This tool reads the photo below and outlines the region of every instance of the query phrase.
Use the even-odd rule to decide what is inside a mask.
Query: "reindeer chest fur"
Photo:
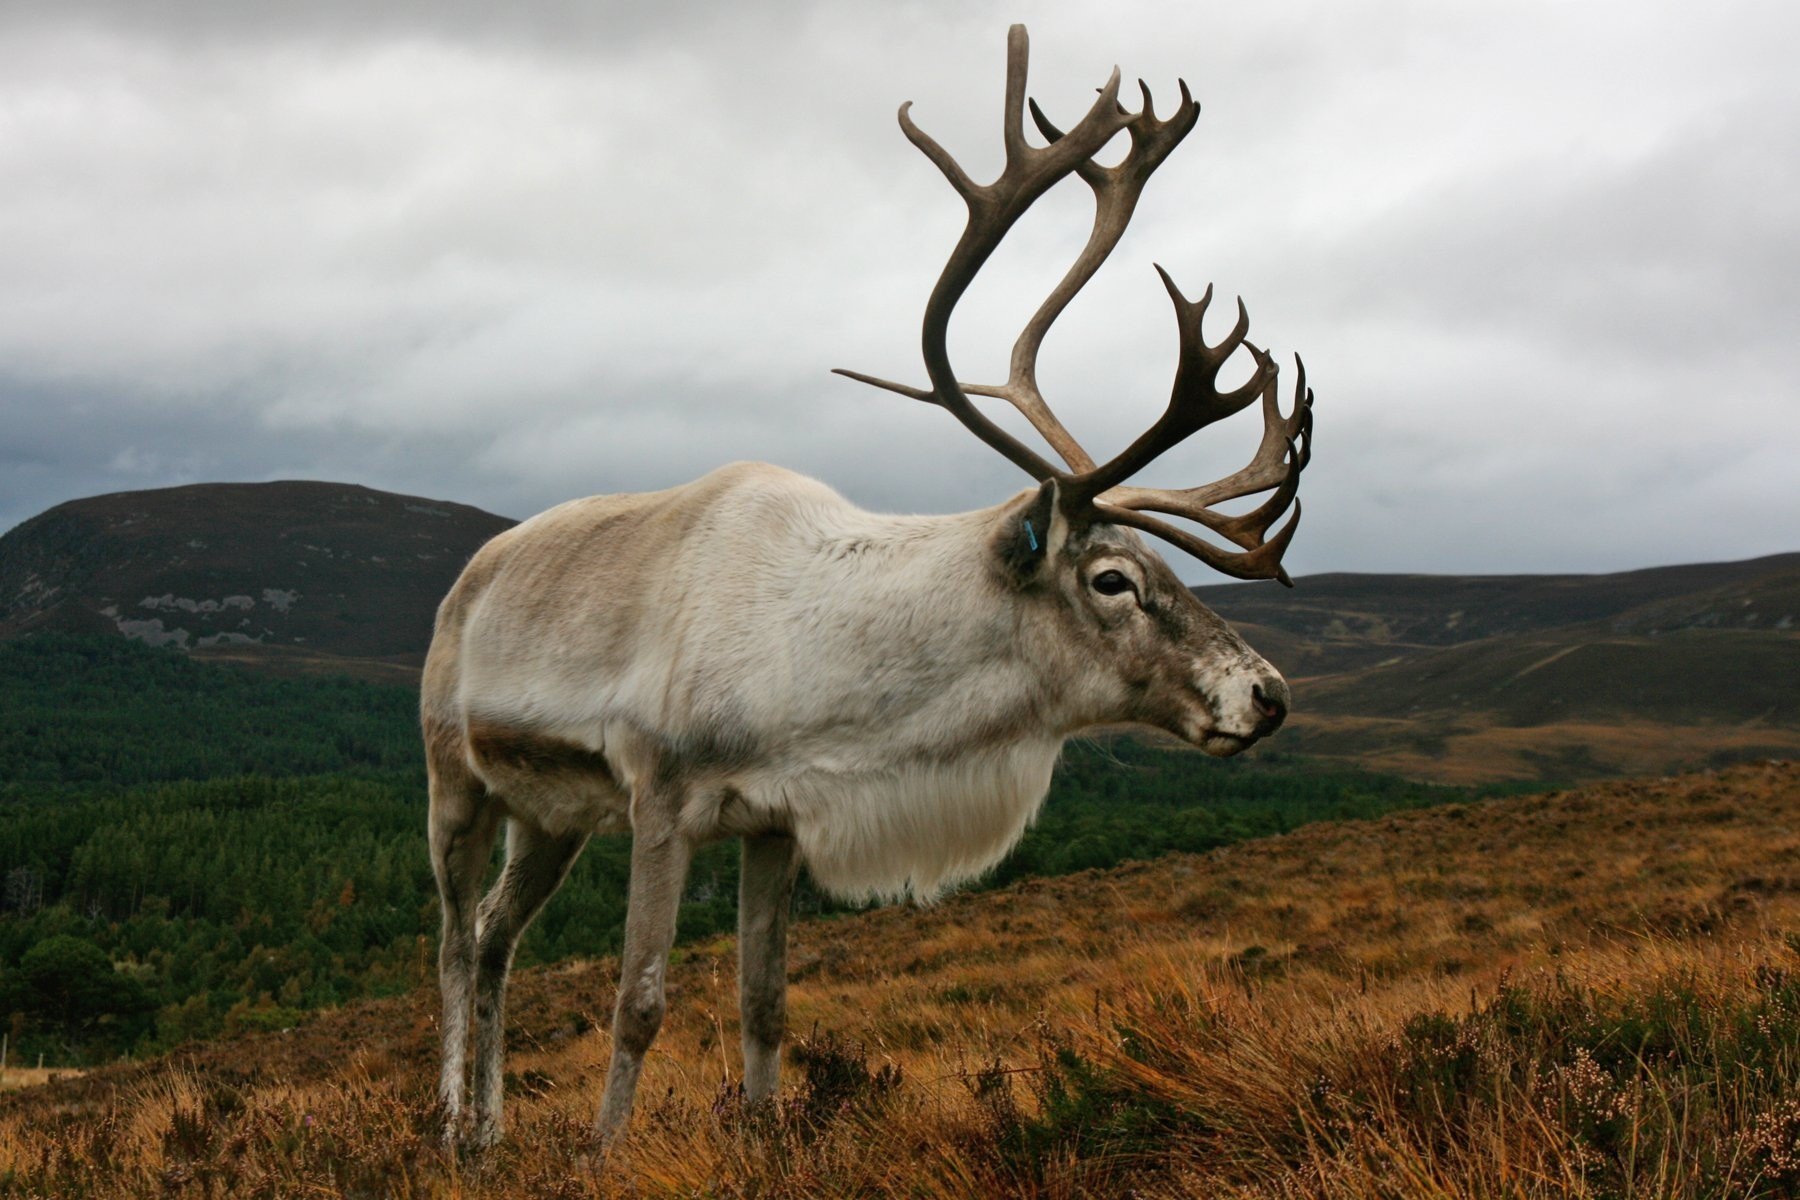
[[[1038,736],[927,758],[888,759],[880,755],[841,755],[792,770],[755,771],[733,781],[733,794],[740,796],[753,825],[761,821],[794,837],[811,876],[826,891],[846,899],[933,899],[947,887],[979,876],[1010,851],[1034,819],[1047,792],[1062,739]]]

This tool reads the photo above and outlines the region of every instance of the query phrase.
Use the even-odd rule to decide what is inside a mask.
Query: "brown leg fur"
[[[475,996],[475,1057],[473,1086],[474,1138],[477,1145],[491,1145],[502,1131],[502,1072],[504,1045],[504,995],[512,958],[522,933],[563,881],[588,839],[586,833],[555,837],[513,817],[507,824],[507,860],[499,880],[481,903],[477,927]]]
[[[665,784],[634,797],[630,889],[620,983],[613,1025],[613,1048],[602,1104],[596,1120],[596,1136],[604,1147],[623,1130],[630,1113],[644,1056],[660,1028],[664,1012],[664,984],[669,951],[674,938],[679,905],[694,849],[680,831],[676,818],[681,797],[680,790]]]
[[[739,985],[746,1100],[754,1103],[774,1095],[778,1086],[780,1047],[785,1028],[787,927],[791,894],[798,864],[795,841],[781,834],[743,838],[739,904]]]

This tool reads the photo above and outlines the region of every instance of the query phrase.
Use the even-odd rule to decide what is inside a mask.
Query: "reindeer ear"
[[[1008,573],[1019,583],[1034,579],[1042,564],[1059,551],[1067,533],[1067,522],[1060,510],[1057,481],[1053,478],[1044,481],[1036,494],[1024,508],[1010,510],[1000,541],[1001,558]]]

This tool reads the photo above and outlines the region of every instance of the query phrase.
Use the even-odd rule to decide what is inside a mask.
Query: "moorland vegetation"
[[[284,1033],[245,1034],[0,1097],[0,1195],[270,1197],[306,1194],[412,1197],[1250,1197],[1793,1198],[1800,1181],[1800,767],[1770,764],[1312,825],[1283,836],[953,897],[933,909],[889,908],[795,927],[788,1083],[773,1108],[746,1111],[738,1095],[731,938],[696,942],[676,952],[661,1051],[647,1061],[640,1120],[608,1159],[596,1161],[588,1137],[609,1050],[604,1021],[616,982],[614,961],[575,962],[516,974],[510,1010],[510,1136],[484,1158],[461,1158],[439,1148],[433,992],[348,1004]]]

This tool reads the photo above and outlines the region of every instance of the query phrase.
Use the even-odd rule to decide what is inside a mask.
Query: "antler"
[[[1079,169],[1117,133],[1138,118],[1118,106],[1119,72],[1115,69],[1087,115],[1066,135],[1041,148],[1028,145],[1022,128],[1029,40],[1023,25],[1010,27],[1003,131],[1006,161],[1001,175],[989,185],[976,185],[941,145],[917,127],[909,115],[910,101],[900,107],[898,119],[906,135],[940,170],[968,205],[968,222],[927,303],[922,328],[922,351],[932,388],[920,389],[838,368],[838,374],[945,407],[981,439],[1038,480],[1061,474],[1039,455],[987,419],[974,406],[950,366],[945,342],[950,314],[978,271],[1019,217],[1049,187]],[[1086,457],[1038,397],[1036,406],[1054,427],[1045,437]],[[1022,355],[1015,346],[1015,382],[1024,361],[1026,379],[1035,375],[1035,343]],[[975,389],[978,394],[999,394],[1001,389]],[[1030,326],[1019,340],[1023,346],[1031,336]],[[1070,298],[1080,283],[1070,288],[1064,280]]]
[[[1200,328],[1212,291],[1190,304],[1158,266],[1176,308],[1182,349],[1174,389],[1163,417],[1114,459],[1099,467],[1045,403],[1036,379],[1036,361],[1045,333],[1119,243],[1149,177],[1195,125],[1200,110],[1182,81],[1180,103],[1167,121],[1156,118],[1149,88],[1141,82],[1144,109],[1131,114],[1118,101],[1119,75],[1116,67],[1090,111],[1067,134],[1054,126],[1031,100],[1031,115],[1048,144],[1040,149],[1026,143],[1022,127],[1029,42],[1022,24],[1009,29],[1004,123],[1006,166],[993,184],[976,185],[945,150],[910,120],[910,101],[898,113],[904,133],[940,170],[969,206],[968,222],[926,305],[921,348],[932,387],[918,388],[839,368],[836,373],[946,408],[982,440],[1037,479],[1057,478],[1064,514],[1073,522],[1110,521],[1160,536],[1231,576],[1288,580],[1278,563],[1297,526],[1299,510],[1272,540],[1263,536],[1289,504],[1309,453],[1311,394],[1300,380],[1293,415],[1283,419],[1274,395],[1278,369],[1266,354],[1246,340],[1248,320],[1240,300],[1238,325],[1218,346],[1207,346]],[[1073,173],[1095,192],[1095,220],[1088,242],[1061,281],[1033,314],[1013,346],[1007,382],[998,386],[959,383],[947,359],[946,336],[951,312],[983,264],[1017,220],[1046,189]],[[1249,466],[1213,484],[1177,491],[1120,486],[1131,475],[1197,430],[1244,408],[1261,394],[1266,428],[1261,446]],[[1070,469],[1059,470],[975,409],[970,394],[1005,399],[1022,413]],[[1219,370],[1240,345],[1253,354],[1258,366],[1248,383],[1224,394],[1215,387]],[[1145,513],[1145,509],[1190,518],[1235,543],[1244,553],[1229,552]],[[1228,518],[1209,506],[1272,488],[1276,493],[1254,512]],[[1119,164],[1104,167],[1092,158],[1120,130],[1127,130],[1132,145]]]
[[[1198,302],[1188,302],[1163,268],[1157,268],[1176,310],[1181,350],[1172,394],[1162,417],[1121,453],[1107,463],[1069,479],[1063,488],[1071,513],[1090,509],[1102,519],[1137,528],[1167,540],[1222,572],[1242,579],[1276,578],[1292,586],[1279,561],[1297,528],[1300,512],[1295,496],[1300,474],[1310,457],[1312,392],[1306,387],[1303,363],[1296,357],[1298,371],[1293,414],[1283,419],[1277,399],[1278,367],[1269,355],[1247,340],[1248,314],[1240,298],[1236,324],[1220,344],[1209,346],[1203,337],[1203,319],[1213,297],[1210,285]],[[1212,483],[1179,491],[1119,486],[1155,458],[1204,427],[1239,412],[1261,396],[1265,430],[1256,455],[1245,468]],[[1257,367],[1247,382],[1228,392],[1218,391],[1217,374],[1240,345],[1251,353]],[[1143,514],[1144,509],[1186,517],[1227,538],[1246,552],[1227,552],[1179,528]],[[1213,505],[1273,488],[1275,494],[1252,512],[1230,517],[1215,511]],[[1271,540],[1264,536],[1292,501],[1295,515]]]
[[[1179,490],[1113,486],[1093,497],[1092,506],[1100,519],[1140,529],[1174,544],[1225,574],[1244,579],[1274,578],[1293,586],[1280,561],[1297,528],[1302,510],[1295,496],[1301,472],[1310,460],[1313,392],[1306,386],[1304,364],[1296,354],[1297,376],[1292,414],[1282,417],[1277,395],[1277,368],[1264,353],[1250,346],[1260,368],[1246,389],[1267,371],[1261,394],[1264,429],[1262,439],[1250,463],[1235,473],[1205,485]],[[1225,551],[1176,526],[1144,514],[1148,511],[1172,514],[1196,521],[1245,550],[1242,554]],[[1211,506],[1274,488],[1270,498],[1250,512],[1228,517]],[[1248,405],[1231,400],[1245,390],[1241,388],[1218,399],[1226,416]],[[1292,502],[1293,517],[1271,538],[1265,535]],[[1094,486],[1080,476],[1066,485],[1072,490],[1085,490]],[[1171,434],[1167,446],[1187,437],[1189,431]],[[1119,457],[1123,458],[1152,435],[1147,434]],[[1161,453],[1161,446],[1145,458]]]

